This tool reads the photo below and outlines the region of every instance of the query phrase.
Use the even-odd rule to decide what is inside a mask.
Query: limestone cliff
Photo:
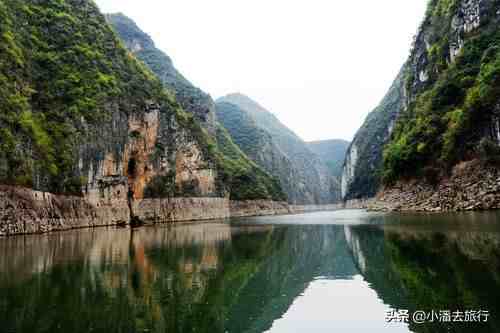
[[[346,157],[343,180],[343,195],[345,199],[372,196],[384,185],[389,194],[395,188],[409,188],[402,185],[416,182],[433,189],[444,196],[449,178],[456,176],[454,172],[456,166],[465,161],[481,160],[479,171],[498,167],[500,159],[500,88],[500,2],[495,0],[434,0],[429,2],[427,12],[414,40],[409,58],[387,97],[398,103],[389,103],[389,118],[370,116],[357,135]],[[372,147],[366,152],[364,146],[358,143],[366,137]],[[366,134],[367,129],[381,129],[375,137]],[[478,194],[477,201],[487,200],[487,196]],[[439,201],[435,206],[448,206],[445,202]],[[485,202],[475,207],[491,206]],[[458,208],[463,205],[455,203],[451,206]],[[366,164],[360,169],[356,164]],[[467,191],[467,185],[459,191]]]
[[[106,14],[106,19],[110,23],[126,46],[136,57],[144,62],[158,77],[162,82],[175,96],[177,100],[185,110],[194,114],[197,120],[213,134],[216,127],[215,106],[211,97],[200,89],[196,87],[183,76],[175,67],[171,58],[164,52],[156,48],[155,44],[151,37],[141,30],[134,21],[122,14]]]
[[[221,153],[221,161],[224,167],[224,180],[232,190],[230,199],[239,200],[252,200],[271,199],[279,201],[286,199],[277,181],[268,175],[254,163],[236,146],[227,132],[217,120],[215,112],[215,104],[211,97],[188,81],[174,66],[170,57],[162,51],[156,48],[153,40],[136,25],[134,21],[122,14],[107,14],[106,19],[113,27],[126,46],[135,56],[146,64],[161,81],[166,88],[173,93],[185,111],[192,114],[207,131]]]
[[[149,69],[126,50],[94,3],[88,0],[50,1],[30,1],[0,0],[0,170],[0,195],[2,199],[0,207],[1,234],[37,232],[55,229],[127,222],[130,217],[142,217],[141,205],[149,199],[169,202],[162,205],[162,220],[169,221],[189,219],[189,214],[178,215],[178,207],[186,207],[184,198],[201,198],[217,212],[221,200],[269,200],[282,198],[279,184],[249,160],[229,158],[221,150],[207,130],[210,126],[200,126],[197,112],[186,112]],[[207,217],[226,217],[230,207],[227,202],[216,215],[208,209]],[[200,218],[195,208],[193,216]]]
[[[484,148],[500,145],[498,133],[500,108],[500,51],[500,2],[492,0],[458,0],[452,1],[436,0],[430,2],[425,18],[417,34],[408,62],[405,78],[405,109],[395,127],[393,136],[385,151],[384,172],[385,181],[389,184],[404,178],[422,178],[432,182],[444,178],[458,162],[477,157]],[[494,158],[499,153],[490,150],[488,158]]]
[[[239,94],[231,94],[217,100],[217,116],[219,120],[228,130],[234,140],[238,145],[253,161],[278,178],[291,203],[296,204],[325,204],[337,202],[340,197],[340,186],[326,164],[308,148],[307,144],[277,119],[274,115],[246,96]]]
[[[395,127],[393,136],[385,150],[383,175],[387,189],[381,194],[382,200],[390,206],[400,205],[399,209],[430,210],[453,210],[498,208],[498,170],[500,159],[499,117],[500,109],[500,2],[492,0],[457,0],[453,1],[432,1],[429,5],[425,18],[418,32],[409,58],[405,84],[406,92],[405,107]],[[412,190],[408,185],[417,182]]]
[[[378,190],[381,183],[381,172],[383,161],[383,152],[385,144],[388,142],[396,120],[402,109],[404,101],[404,77],[406,66],[400,72],[391,87],[389,91],[378,106],[369,114],[361,128],[359,129],[347,150],[344,163],[342,168],[341,183],[342,199],[347,200],[364,198],[374,196]]]
[[[226,193],[225,184],[216,182],[220,169],[210,151],[210,140],[193,118],[182,110],[175,100],[164,91],[159,81],[123,48],[92,1],[48,1],[41,3],[34,1],[20,2],[4,0],[0,3],[4,17],[1,21],[4,41],[0,54],[1,64],[2,93],[7,97],[1,99],[3,113],[1,118],[0,183],[29,187],[39,191],[86,196],[93,204],[102,199],[128,201],[151,195],[148,185],[161,178],[166,186],[170,184],[171,194],[187,195],[189,188],[194,193],[205,196],[220,196]]]

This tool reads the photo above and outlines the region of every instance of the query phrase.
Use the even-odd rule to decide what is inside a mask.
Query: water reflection
[[[500,306],[500,232],[497,214],[432,215],[424,216],[371,214],[358,211],[344,211],[284,217],[245,219],[233,224],[219,223],[142,228],[134,231],[119,229],[80,230],[46,235],[0,239],[0,332],[275,332],[409,332],[500,332],[498,313]],[[385,312],[391,309],[426,310],[456,309],[490,310],[491,316],[487,323],[425,324],[385,323]]]

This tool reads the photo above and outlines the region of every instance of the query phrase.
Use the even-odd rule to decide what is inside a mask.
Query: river
[[[0,239],[0,332],[10,333],[63,332],[210,332],[269,332],[274,333],[307,332],[500,332],[500,214],[495,212],[430,215],[410,215],[371,213],[359,210],[343,210],[298,215],[236,219],[229,222],[219,222],[154,226],[135,229],[99,228]],[[414,317],[417,312],[424,318]]]

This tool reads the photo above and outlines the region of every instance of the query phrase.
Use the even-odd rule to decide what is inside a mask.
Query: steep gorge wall
[[[500,0],[457,0],[452,2],[438,1],[431,2],[425,19],[416,37],[409,61],[406,84],[407,98],[405,102],[407,107],[396,127],[393,139],[386,148],[385,175],[388,180],[387,185],[379,195],[375,209],[426,211],[452,211],[494,209],[500,208],[499,164],[500,148],[499,124],[500,108]]]
[[[341,187],[342,200],[349,200],[366,198],[374,196],[378,190],[381,183],[381,179],[380,175],[383,164],[383,152],[385,144],[389,141],[391,135],[396,121],[403,107],[405,94],[404,89],[406,66],[403,66],[388,92],[379,105],[367,117],[361,128],[357,132],[347,151],[344,163],[342,168]]]
[[[215,134],[216,126],[215,105],[211,97],[200,89],[196,87],[176,69],[172,60],[167,54],[156,48],[155,44],[151,37],[142,31],[133,20],[122,14],[106,14],[106,19],[115,30],[127,48],[131,52],[139,59],[145,63],[158,77],[165,86],[174,94],[176,99],[186,111],[192,113],[199,122],[208,130],[211,135]]]
[[[337,203],[340,199],[340,184],[325,162],[309,149],[308,145],[292,131],[280,122],[273,114],[245,95],[237,93],[218,98],[216,105],[217,116],[219,120],[227,129],[236,143],[254,162],[279,179],[280,183],[287,195],[289,203],[295,205],[317,205]]]
[[[385,187],[381,196],[395,200],[394,205],[385,200],[389,206],[398,206],[402,209],[426,209],[459,210],[469,208],[493,207],[488,198],[475,190],[473,181],[464,173],[456,173],[456,166],[463,166],[464,161],[474,164],[475,159],[493,160],[498,158],[500,146],[500,105],[499,101],[500,63],[499,42],[500,2],[496,0],[431,0],[425,17],[415,37],[409,58],[390,91],[379,107],[368,118],[357,134],[348,152],[344,166],[342,182],[342,197],[346,200],[373,196]],[[458,193],[464,194],[464,203],[446,203],[443,197],[449,197],[448,188],[450,179]],[[495,168],[484,162],[481,167],[473,167],[487,179]],[[436,202],[423,205],[416,204],[416,197],[427,197]],[[475,204],[470,204],[470,193],[477,195]],[[402,208],[404,196],[408,201],[408,205]],[[420,196],[414,192],[418,187],[423,192]],[[472,186],[468,197],[466,184]]]
[[[201,218],[205,210],[207,218],[228,216],[227,198],[256,199],[281,199],[282,193],[276,182],[241,154],[234,159],[222,152],[210,132],[216,124],[211,120],[210,109],[189,104],[193,87],[175,71],[169,74],[184,83],[177,92],[179,101],[146,66],[124,47],[93,1],[86,0],[48,1],[32,1],[0,0],[0,134],[0,173],[1,197],[0,226],[3,234],[41,232],[78,227],[126,223],[134,218],[149,217],[143,208],[151,205],[168,212],[159,220],[174,221]],[[207,95],[200,96],[200,103],[214,103]]]
[[[308,148],[314,153],[321,158],[322,161],[327,165],[331,172],[334,177],[340,181],[342,173],[342,169],[346,152],[350,144],[350,142],[340,139],[336,139],[332,140],[323,140],[319,141],[307,142]]]
[[[124,48],[94,3],[86,0],[52,1],[28,1],[0,0],[0,30],[2,41],[0,49],[0,93],[0,184],[30,188],[34,191],[59,194],[60,198],[78,197],[96,207],[105,205],[128,206],[132,217],[133,201],[146,198],[169,197],[224,197],[232,190],[223,176],[225,168],[219,161],[219,153],[206,132],[191,114],[186,113],[148,69]]]
[[[212,178],[216,180],[216,184],[223,184],[230,192],[230,196],[232,200],[272,199],[278,201],[284,200],[285,196],[278,182],[253,162],[238,148],[222,125],[217,121],[215,111],[215,104],[211,97],[188,81],[175,67],[171,58],[161,50],[157,48],[151,37],[141,30],[134,21],[122,14],[107,14],[106,18],[130,52],[144,63],[160,80],[165,88],[171,93],[186,112],[193,116],[195,121],[200,124],[210,139],[209,147],[216,148],[219,152],[212,150],[208,154],[215,159],[219,168],[219,174],[210,168],[203,171],[197,171],[204,178],[195,180],[203,187],[197,196],[205,196],[214,191]],[[192,150],[183,155],[190,159],[200,154]],[[189,175],[185,174],[188,178],[184,182],[189,185]],[[193,170],[198,168],[194,165],[188,169]],[[189,186],[184,186],[183,190],[189,190]],[[219,193],[221,197],[225,193]]]

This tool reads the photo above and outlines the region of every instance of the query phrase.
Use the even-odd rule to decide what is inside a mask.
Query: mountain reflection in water
[[[290,216],[242,219],[229,223],[193,224],[139,228],[133,231],[125,229],[96,229],[0,239],[0,332],[266,332],[447,332],[500,332],[500,224],[497,213],[483,213],[452,215],[384,215],[351,210]],[[386,323],[386,312],[392,309],[423,310],[489,310],[490,317],[487,323]]]

